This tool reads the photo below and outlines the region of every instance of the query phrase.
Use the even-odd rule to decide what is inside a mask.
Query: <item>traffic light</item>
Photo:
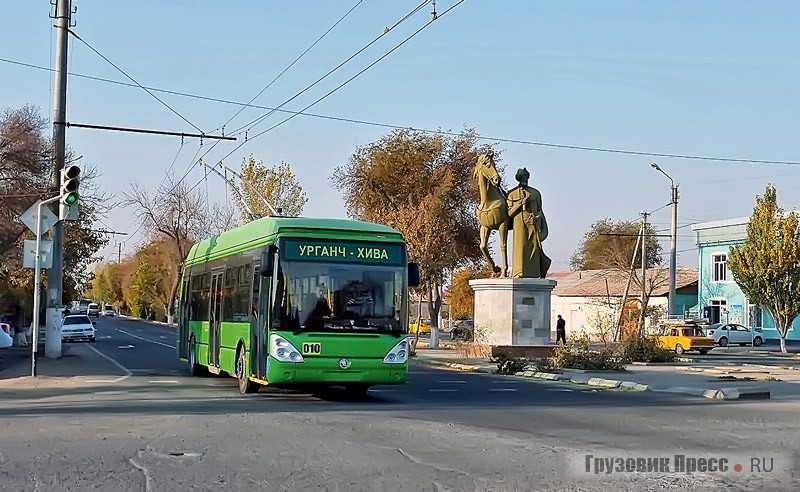
[[[59,215],[60,220],[78,220],[79,215],[78,211],[79,195],[79,180],[80,170],[78,166],[70,165],[63,168],[60,173],[61,175],[60,198]]]

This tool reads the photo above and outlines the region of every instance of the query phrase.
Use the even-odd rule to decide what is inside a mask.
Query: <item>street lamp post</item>
[[[655,163],[651,163],[651,167],[665,175],[671,181],[671,229],[670,252],[670,267],[669,286],[668,309],[668,316],[674,314],[676,309],[676,254],[677,232],[677,217],[678,195],[678,188],[675,184],[672,178]]]

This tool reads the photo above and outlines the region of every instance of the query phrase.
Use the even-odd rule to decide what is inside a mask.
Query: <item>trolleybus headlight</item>
[[[304,362],[304,359],[298,350],[289,342],[284,338],[273,333],[270,337],[270,355],[274,358],[282,362],[292,362],[297,363]]]
[[[384,358],[383,362],[389,364],[402,364],[406,362],[408,358],[408,340],[409,339],[405,338],[397,343],[387,354]]]

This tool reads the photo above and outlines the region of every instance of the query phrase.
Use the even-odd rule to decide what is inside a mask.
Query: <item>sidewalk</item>
[[[735,364],[716,364],[706,361],[701,363],[649,364],[645,365],[635,364],[628,365],[625,371],[587,371],[566,369],[559,374],[537,372],[532,368],[515,376],[539,380],[591,386],[609,390],[630,391],[647,391],[683,394],[717,400],[752,399],[800,400],[800,371],[775,365]],[[417,363],[446,369],[494,374],[498,366],[487,359],[463,358],[455,350],[442,350],[420,349],[413,360]]]
[[[120,368],[96,353],[88,343],[68,343],[62,344],[62,356],[57,359],[45,357],[45,350],[44,343],[40,343],[36,358],[37,374],[36,378],[31,377],[31,347],[12,347],[0,351],[0,386],[18,383],[51,380],[62,381],[66,380],[76,380],[83,377],[93,378],[104,377],[119,378],[123,373]]]

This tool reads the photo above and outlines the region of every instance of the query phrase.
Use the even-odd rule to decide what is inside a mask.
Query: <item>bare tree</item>
[[[237,215],[237,211],[232,205],[215,203],[208,209],[207,225],[205,235],[210,236],[218,235],[225,231],[240,225]]]
[[[180,276],[186,256],[194,242],[209,229],[205,200],[200,194],[195,192],[183,181],[177,181],[170,175],[161,186],[153,192],[133,182],[130,190],[124,194],[123,205],[136,207],[136,217],[152,239],[165,236],[172,243],[178,256],[174,266],[175,276],[169,297],[167,318],[169,323],[173,322],[174,308],[180,281]]]

